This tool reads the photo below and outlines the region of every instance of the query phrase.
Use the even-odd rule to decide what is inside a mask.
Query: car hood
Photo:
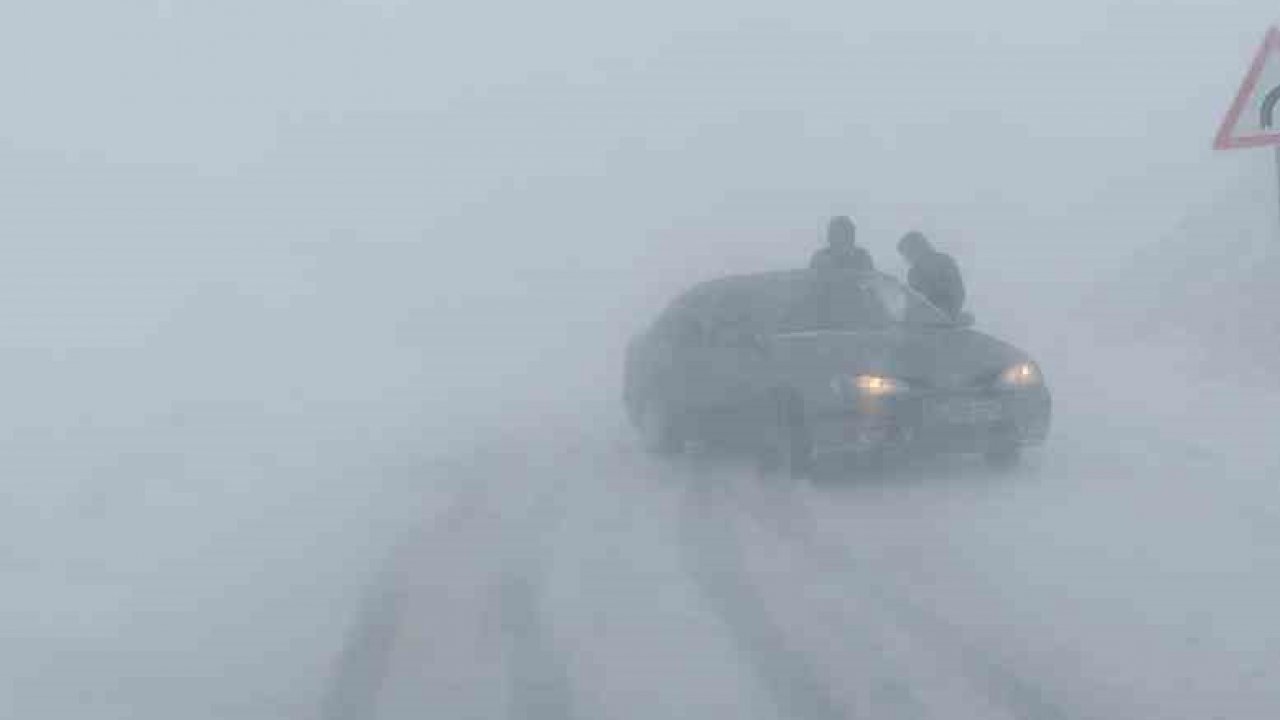
[[[1009,366],[1030,359],[1022,351],[993,337],[971,329],[943,327],[904,327],[883,330],[850,332],[811,332],[776,335],[770,340],[771,354],[784,372],[791,375],[833,377],[838,375],[863,373],[884,375],[904,380],[916,385],[943,388],[964,387],[988,382]]]

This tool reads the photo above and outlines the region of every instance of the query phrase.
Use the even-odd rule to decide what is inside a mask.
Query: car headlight
[[[1013,388],[1024,388],[1036,386],[1042,384],[1042,376],[1039,369],[1034,363],[1027,362],[1017,364],[1004,370],[999,377],[998,383],[1003,386]]]
[[[864,396],[879,397],[898,394],[909,390],[908,385],[902,381],[883,376],[863,374],[853,377],[852,387],[857,394]]]

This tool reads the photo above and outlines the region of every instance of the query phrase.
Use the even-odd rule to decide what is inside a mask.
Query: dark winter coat
[[[964,305],[966,294],[964,284],[958,266],[951,256],[935,250],[930,250],[913,263],[908,273],[907,281],[910,287],[920,293],[940,309],[954,317],[958,316]]]

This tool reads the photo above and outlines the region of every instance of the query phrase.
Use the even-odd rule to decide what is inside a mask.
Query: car
[[[1041,369],[1028,354],[1009,344],[974,329],[972,315],[952,318],[890,275],[852,270],[787,270],[721,278],[699,284],[678,297],[627,345],[622,397],[629,417],[648,451],[669,456],[699,445],[750,453],[763,469],[800,476],[828,467],[853,467],[931,454],[981,454],[995,466],[1016,464],[1024,448],[1044,444],[1049,433],[1052,399]]]

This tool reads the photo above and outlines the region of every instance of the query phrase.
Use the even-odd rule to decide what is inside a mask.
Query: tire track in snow
[[[408,618],[411,574],[424,568],[422,561],[430,549],[444,547],[496,548],[504,554],[486,592],[495,596],[501,628],[505,672],[509,681],[508,715],[513,718],[576,718],[571,684],[563,661],[559,661],[541,605],[547,557],[510,553],[512,548],[536,548],[563,518],[565,483],[562,479],[541,492],[527,513],[516,522],[490,517],[493,481],[483,481],[477,457],[449,508],[435,523],[422,527],[394,549],[371,584],[333,666],[331,680],[320,706],[320,720],[369,720],[378,717],[379,698],[390,674],[397,641]],[[471,532],[493,531],[479,543],[460,542]],[[507,467],[494,474],[504,475],[518,468]]]
[[[510,686],[508,717],[515,719],[540,720],[571,720],[579,715],[575,707],[572,683],[566,664],[556,647],[546,612],[543,607],[550,545],[538,542],[548,538],[561,523],[567,510],[567,481],[561,480],[541,495],[524,524],[527,528],[512,542],[515,547],[528,547],[536,552],[506,561],[498,584],[499,604],[506,646],[507,670]]]
[[[369,587],[357,611],[355,620],[346,632],[344,641],[334,665],[318,715],[321,720],[351,720],[375,716],[378,696],[384,680],[390,669],[390,660],[397,632],[401,624],[405,593],[399,576],[403,565],[397,558],[402,553],[393,551],[392,558]]]
[[[447,509],[434,524],[420,527],[392,549],[369,585],[358,607],[354,621],[346,632],[318,713],[320,720],[353,720],[375,717],[379,692],[390,669],[390,662],[396,638],[403,623],[407,593],[406,580],[414,558],[422,548],[458,533],[468,524],[474,522],[483,508],[483,485],[471,484],[457,492]]]
[[[684,478],[690,486],[681,521],[681,538],[692,579],[726,626],[742,655],[776,707],[777,716],[799,720],[834,720],[851,716],[817,667],[806,654],[792,647],[785,630],[775,622],[768,608],[750,581],[731,530],[732,524],[717,511],[716,493],[693,478]]]
[[[1034,720],[1078,720],[1081,716],[1076,707],[1069,712],[1065,706],[1051,698],[1046,690],[993,656],[969,638],[963,630],[923,606],[906,590],[897,589],[883,571],[876,568],[841,544],[821,537],[813,531],[813,523],[806,517],[807,510],[793,494],[803,490],[795,486],[783,489],[782,503],[769,505],[772,511],[764,511],[762,502],[756,504],[738,492],[730,499],[760,526],[776,536],[797,546],[805,557],[826,563],[837,569],[830,574],[874,579],[858,585],[856,594],[872,602],[881,616],[937,657],[949,660],[948,665],[971,682],[981,695],[1007,710],[1012,717]]]

